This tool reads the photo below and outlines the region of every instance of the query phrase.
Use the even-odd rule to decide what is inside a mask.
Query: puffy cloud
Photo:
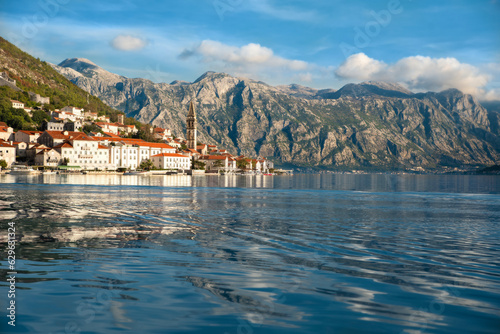
[[[204,40],[197,46],[191,49],[185,49],[180,56],[181,59],[184,59],[195,56],[201,57],[202,61],[212,63],[221,63],[226,67],[239,67],[243,66],[248,67],[275,68],[279,68],[294,71],[303,71],[308,69],[309,64],[303,61],[297,60],[291,60],[274,55],[272,50],[259,44],[252,43],[239,47],[227,45],[217,41],[209,40]]]
[[[481,99],[485,99],[500,98],[495,92],[486,90],[485,87],[491,80],[491,76],[474,66],[464,63],[460,63],[456,58],[433,58],[421,56],[416,56],[404,58],[393,64],[388,64],[369,57],[363,53],[359,53],[350,56],[336,69],[335,74],[341,78],[348,79],[399,82],[405,85],[410,89],[418,91],[439,91],[451,88],[456,88],[466,93],[472,94]]]
[[[146,40],[136,37],[129,35],[119,35],[113,39],[110,44],[114,48],[121,51],[135,51],[139,50],[143,48],[148,44]]]
[[[386,67],[384,63],[368,57],[363,53],[359,53],[350,56],[346,60],[335,72],[336,75],[343,78],[363,80],[368,80],[379,73],[383,71]]]

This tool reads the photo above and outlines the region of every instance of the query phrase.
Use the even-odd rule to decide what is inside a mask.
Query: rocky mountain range
[[[185,133],[185,120],[190,100],[195,101],[198,120],[199,141],[224,147],[232,153],[267,157],[282,165],[325,168],[361,168],[394,169],[421,167],[431,169],[444,167],[490,165],[500,163],[500,138],[498,113],[488,111],[472,96],[453,89],[440,92],[414,93],[397,84],[374,82],[347,85],[338,90],[329,89],[319,90],[298,85],[275,86],[245,78],[238,78],[222,73],[207,72],[193,82],[175,81],[169,84],[157,83],[144,79],[132,79],[108,72],[86,59],[72,58],[52,67],[81,88],[113,107],[140,121],[171,129],[174,134],[181,136]]]

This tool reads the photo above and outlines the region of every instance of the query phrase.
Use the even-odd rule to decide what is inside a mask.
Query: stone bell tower
[[[187,146],[189,149],[193,149],[196,150],[197,142],[197,132],[196,128],[197,124],[195,111],[193,101],[191,101],[190,104],[189,111],[186,120],[186,132]]]

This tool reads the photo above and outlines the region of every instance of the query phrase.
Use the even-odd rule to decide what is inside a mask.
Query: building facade
[[[61,158],[61,154],[55,149],[44,149],[37,153],[35,157],[35,165],[40,166],[52,167],[56,167],[59,165]]]
[[[7,164],[8,168],[9,167],[16,161],[16,147],[7,142],[0,141],[0,160],[5,160]]]
[[[155,167],[159,169],[176,169],[187,170],[191,169],[191,161],[190,157],[177,153],[163,153],[152,156],[151,159]]]
[[[108,147],[102,145],[97,141],[83,134],[80,135],[65,141],[58,145],[54,146],[54,149],[61,154],[60,160],[67,160],[68,165],[81,167],[82,169],[91,170],[99,169],[100,170],[104,170],[109,169],[113,170],[116,168],[110,162],[110,151]]]
[[[123,139],[123,140],[110,144],[110,163],[118,168],[135,169],[139,168],[141,162],[151,159],[152,156],[164,153],[168,153],[172,154],[176,152],[176,149],[166,144],[145,142],[146,141],[138,140]]]

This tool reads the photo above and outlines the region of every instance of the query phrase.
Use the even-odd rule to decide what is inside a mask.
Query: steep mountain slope
[[[29,102],[28,93],[29,91],[50,97],[50,109],[61,108],[67,105],[72,105],[103,114],[115,114],[117,111],[105,104],[96,97],[92,96],[80,88],[76,86],[62,75],[56,71],[47,63],[35,58],[21,50],[1,37],[0,38],[0,72],[7,72],[10,78],[16,80],[16,84],[17,88],[8,89],[4,88],[4,94],[6,98],[19,98],[19,90],[25,91],[26,99]]]
[[[131,79],[112,74],[85,59],[70,59],[54,67],[81,88],[100,98],[108,104],[143,122],[171,128],[177,135],[185,132],[185,119],[190,99],[196,100],[200,141],[219,144],[233,153],[270,157],[279,163],[330,168],[408,168],[418,166],[429,168],[466,165],[490,165],[500,162],[500,146],[498,118],[492,117],[472,96],[453,90],[415,94],[396,84],[372,82],[347,85],[338,90],[320,90],[294,85],[273,87],[250,79],[233,77],[223,73],[207,72],[192,83],[176,81],[170,84],[156,83],[143,79]]]

